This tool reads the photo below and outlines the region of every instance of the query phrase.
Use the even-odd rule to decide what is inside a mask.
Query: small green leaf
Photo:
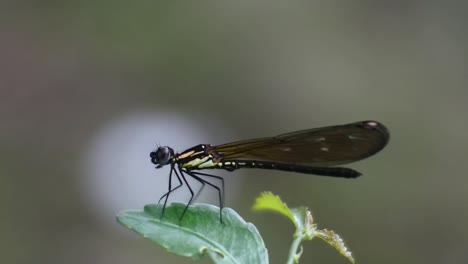
[[[352,263],[354,264],[355,262],[354,258],[352,256],[351,251],[348,250],[344,244],[344,242],[341,237],[332,230],[329,230],[326,229],[322,230],[316,230],[315,235],[325,241],[332,246],[337,250]]]
[[[317,225],[314,221],[311,211],[306,207],[289,208],[279,197],[269,192],[264,192],[257,198],[253,208],[255,210],[266,210],[278,212],[286,216],[291,219],[295,226],[294,239],[289,252],[288,263],[298,263],[302,252],[301,242],[311,240],[316,236],[325,241],[336,249],[352,263],[356,263],[350,251],[346,248],[342,239],[334,231],[323,229],[325,230],[317,230]],[[301,250],[298,252],[299,246]]]
[[[307,207],[289,208],[286,203],[283,202],[280,197],[270,192],[263,192],[257,197],[252,209],[259,211],[263,210],[266,211],[271,211],[279,213],[289,218],[294,224],[297,230],[307,230],[305,231],[315,230],[315,225],[313,222],[312,216],[310,212]],[[307,235],[313,236],[311,233]]]
[[[313,223],[313,221],[311,213],[308,209],[307,207],[300,206],[302,207],[292,208],[290,210],[295,220],[296,229],[298,229],[315,230],[315,226]]]
[[[252,208],[253,210],[262,211],[260,210],[273,211],[279,213],[287,217],[295,224],[296,228],[298,228],[300,224],[289,208],[286,203],[282,202],[280,197],[270,192],[262,192],[257,198]]]
[[[223,208],[223,224],[219,219],[219,208],[213,205],[197,204],[190,206],[179,226],[179,219],[186,205],[179,203],[173,203],[166,207],[164,216],[161,220],[162,205],[146,205],[143,211],[123,211],[117,217],[117,221],[123,225],[165,248],[170,252],[182,256],[191,257],[195,259],[201,258],[204,254],[208,254],[215,263],[268,263],[268,257],[266,248],[256,228],[253,224],[245,222],[236,212],[229,208]]]

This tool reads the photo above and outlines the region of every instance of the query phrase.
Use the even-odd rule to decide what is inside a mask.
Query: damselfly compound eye
[[[158,165],[158,168],[168,164],[173,155],[174,151],[170,148],[166,146],[162,147],[160,147],[155,151],[151,152],[150,155],[152,163]]]

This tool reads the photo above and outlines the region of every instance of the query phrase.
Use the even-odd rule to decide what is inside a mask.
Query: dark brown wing
[[[222,155],[223,160],[255,160],[268,161],[315,166],[332,166],[354,162],[368,157],[380,151],[387,143],[389,139],[389,133],[385,126],[375,121],[363,121],[354,123],[306,130],[284,134],[274,137],[240,141],[217,146],[214,147],[215,151]]]

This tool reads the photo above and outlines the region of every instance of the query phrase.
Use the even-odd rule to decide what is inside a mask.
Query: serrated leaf
[[[246,222],[233,210],[229,208],[223,208],[223,224],[219,220],[219,208],[213,205],[201,204],[192,205],[186,213],[180,226],[179,219],[186,205],[179,203],[173,203],[166,208],[164,216],[161,220],[162,205],[146,205],[143,211],[123,211],[117,217],[117,221],[123,225],[165,248],[170,252],[182,256],[190,257],[196,259],[208,254],[215,263],[268,263],[267,251],[262,239],[254,225]]]
[[[352,263],[354,264],[355,262],[354,258],[352,256],[351,251],[348,250],[344,244],[344,242],[341,237],[332,230],[329,230],[326,229],[322,230],[316,230],[315,235],[325,241],[332,246],[344,256]]]
[[[294,234],[294,241],[291,247],[290,252],[289,259],[295,263],[299,263],[299,259],[302,253],[302,246],[299,252],[297,252],[302,241],[311,240],[316,236],[325,241],[336,249],[352,263],[356,263],[350,251],[346,248],[342,239],[334,231],[326,230],[317,230],[317,225],[314,221],[312,214],[306,207],[289,208],[279,197],[269,192],[264,192],[257,198],[253,208],[255,210],[267,210],[281,213],[291,219],[294,224],[295,224],[296,230]]]
[[[299,224],[295,217],[287,205],[287,204],[282,201],[280,197],[270,192],[262,192],[256,199],[256,200],[252,208],[254,210],[260,211],[261,210],[273,211],[281,214],[287,217],[293,222],[297,229],[299,225]]]

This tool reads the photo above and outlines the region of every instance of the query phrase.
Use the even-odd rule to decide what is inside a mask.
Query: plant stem
[[[295,238],[290,248],[290,250],[288,256],[287,264],[291,264],[298,263],[298,260],[296,263],[296,257],[298,250],[298,249],[303,238],[303,236],[299,234],[296,233]]]

